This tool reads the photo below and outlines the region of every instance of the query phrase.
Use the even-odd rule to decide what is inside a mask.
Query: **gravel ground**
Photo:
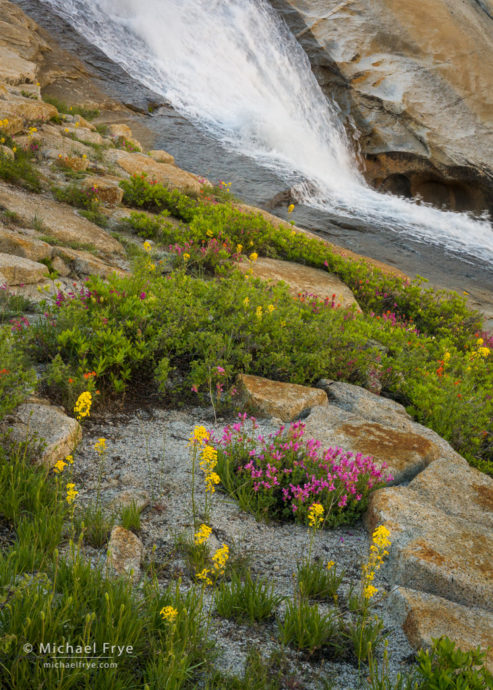
[[[176,537],[181,533],[192,533],[191,500],[191,464],[189,455],[188,440],[195,425],[203,425],[220,436],[223,427],[233,419],[221,419],[214,425],[211,409],[196,408],[180,411],[147,408],[132,413],[93,418],[85,425],[84,438],[75,455],[74,479],[81,504],[94,497],[97,485],[97,454],[93,447],[99,437],[107,438],[106,472],[102,487],[103,503],[109,503],[123,491],[147,491],[151,502],[142,514],[140,535],[148,555],[155,546],[154,560],[164,565],[161,575],[163,586],[183,575],[184,587],[189,583],[184,562],[176,553]],[[275,585],[275,592],[291,598],[293,592],[293,574],[296,562],[306,552],[308,537],[307,527],[290,524],[267,524],[257,522],[253,516],[240,510],[233,500],[218,491],[213,496],[211,518],[213,533],[210,542],[212,550],[225,542],[235,554],[248,557],[253,574],[269,578]],[[211,631],[217,642],[219,654],[216,664],[221,671],[241,675],[248,648],[253,645],[266,657],[277,648],[275,620],[253,627],[214,617]],[[368,555],[369,539],[363,524],[318,532],[313,554],[325,560],[334,560],[346,573],[341,592],[359,581],[361,564]],[[352,664],[332,661],[322,658],[314,661],[288,649],[286,655],[295,680],[287,687],[312,689],[331,687],[339,690],[362,687],[361,676]],[[404,669],[412,651],[400,626],[396,624],[381,604],[376,610],[383,618],[388,635],[391,676]],[[268,434],[278,429],[272,421],[260,420],[259,433]],[[377,576],[376,585],[387,592],[389,587],[384,566]],[[103,559],[105,550],[88,549],[88,554],[98,560]],[[197,493],[201,499],[203,494],[200,489]]]

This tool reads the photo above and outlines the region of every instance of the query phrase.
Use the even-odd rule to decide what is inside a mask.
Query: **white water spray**
[[[176,109],[211,133],[225,145],[251,157],[261,164],[272,169],[298,192],[299,201],[347,219],[355,218],[411,237],[415,240],[439,245],[467,257],[493,264],[493,228],[487,220],[475,220],[466,214],[441,211],[394,196],[381,194],[369,188],[359,173],[335,107],[326,99],[312,73],[306,55],[287,28],[264,0],[43,0],[89,41],[102,50],[133,77],[168,100]]]

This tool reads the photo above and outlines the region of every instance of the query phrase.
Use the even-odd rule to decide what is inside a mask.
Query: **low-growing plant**
[[[69,105],[65,102],[55,97],[44,95],[43,100],[47,103],[54,105],[61,114],[79,115],[89,121],[98,117],[100,113],[99,109],[85,107],[80,105]]]
[[[320,442],[303,439],[305,425],[300,422],[292,423],[287,431],[283,426],[275,434],[265,438],[257,436],[255,419],[248,420],[244,413],[232,427],[226,427],[219,445],[217,471],[227,492],[238,500],[242,508],[254,513],[257,518],[271,518],[306,523],[312,503],[320,504],[325,514],[324,525],[331,527],[353,521],[365,510],[370,492],[393,478],[385,474],[385,467],[378,468],[370,457],[345,452],[338,448],[320,452]]]
[[[218,614],[223,617],[233,619],[240,623],[247,621],[251,623],[258,622],[270,618],[284,597],[274,594],[274,585],[265,579],[253,579],[249,571],[243,579],[236,573],[232,571],[230,583],[223,582],[219,584],[215,594],[215,603]]]
[[[336,604],[338,600],[338,591],[344,577],[344,571],[339,572],[337,564],[333,561],[326,563],[319,560],[304,560],[297,564],[297,570],[296,574],[298,589],[301,596],[311,599],[320,600],[333,600]]]
[[[188,222],[193,218],[193,211],[197,206],[197,201],[193,199],[189,196],[175,189],[171,190],[153,181],[148,179],[145,173],[141,175],[134,175],[128,180],[121,180],[120,185],[124,191],[124,203],[130,206],[135,206],[159,212],[168,211],[178,218]]]
[[[41,191],[41,181],[38,173],[31,162],[31,154],[19,149],[14,153],[14,159],[0,151],[0,177],[10,183],[24,187],[30,191],[38,193]]]
[[[22,352],[15,345],[15,341],[10,327],[0,325],[0,360],[1,364],[0,373],[0,421],[19,404],[34,387],[36,379],[34,370],[28,365]],[[0,300],[4,292],[0,289]]]
[[[282,644],[288,644],[310,655],[319,652],[322,648],[332,646],[339,647],[339,612],[331,611],[325,614],[321,613],[318,605],[310,603],[303,599],[294,599],[288,603],[283,619],[278,623],[279,633],[279,638]]]
[[[461,650],[455,642],[444,636],[432,641],[431,648],[419,650],[416,656],[416,663],[409,672],[398,674],[395,680],[390,677],[389,664],[388,642],[386,640],[382,663],[378,663],[374,655],[370,652],[369,675],[368,682],[370,690],[425,690],[438,688],[445,690],[484,690],[493,686],[493,676],[486,667],[485,662],[486,652],[479,647],[468,651]]]

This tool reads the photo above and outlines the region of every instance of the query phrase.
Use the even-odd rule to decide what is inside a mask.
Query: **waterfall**
[[[443,211],[371,189],[363,179],[340,121],[337,107],[326,98],[313,75],[307,56],[285,24],[264,0],[41,0],[133,77],[164,98],[177,110],[221,141],[224,146],[254,158],[258,163],[273,170],[293,189],[299,201],[345,219],[357,219],[428,244],[438,245],[467,259],[480,260],[493,266],[493,229],[487,218],[475,219],[468,214]]]

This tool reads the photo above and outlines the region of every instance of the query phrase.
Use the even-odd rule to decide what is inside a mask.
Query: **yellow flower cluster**
[[[259,320],[262,319],[263,311],[262,306],[257,306],[256,311],[256,316]]]
[[[367,585],[364,589],[364,595],[365,599],[369,600],[370,599],[378,592],[378,588],[377,588],[370,584],[371,585]]]
[[[207,587],[213,584],[213,578],[217,580],[217,577],[224,574],[226,565],[229,558],[229,547],[224,543],[221,548],[216,551],[212,557],[213,565],[212,571],[210,568],[205,568],[201,571],[196,573],[196,578],[204,582]]]
[[[258,254],[256,252],[252,252],[249,257],[250,261],[255,262],[258,258]]]
[[[202,445],[209,440],[210,436],[209,432],[208,432],[204,426],[196,426],[193,431],[189,439],[189,445],[196,445],[194,444]]]
[[[211,572],[209,569],[205,568],[201,571],[196,573],[197,580],[198,579],[203,581],[205,585],[211,585],[214,583],[213,582],[209,576],[210,572]]]
[[[322,505],[318,503],[313,503],[310,507],[308,511],[308,520],[309,526],[315,528],[313,529],[318,529],[321,525],[323,521],[324,513],[324,509]]]
[[[372,537],[372,544],[370,547],[370,554],[367,562],[362,566],[363,574],[363,597],[367,600],[373,597],[378,591],[372,584],[376,571],[380,569],[383,560],[389,553],[387,549],[391,544],[390,536],[390,532],[383,524],[374,530]]]
[[[217,574],[224,574],[226,564],[229,558],[229,547],[224,543],[221,548],[216,551],[212,557],[214,568]]]
[[[201,455],[200,466],[205,476],[205,480],[206,492],[211,493],[215,493],[215,485],[220,484],[220,477],[214,470],[217,464],[217,452],[211,445],[205,445],[201,451]]]
[[[239,255],[241,253],[243,249],[243,245],[239,244],[237,244],[236,251]]]
[[[186,262],[191,259],[190,254],[186,253],[185,253],[183,255],[183,260]]]
[[[67,483],[66,486],[67,491],[66,500],[69,505],[71,505],[74,501],[79,492],[75,489],[75,484],[73,483]]]
[[[212,532],[212,528],[204,524],[201,524],[199,530],[195,533],[194,537],[194,541],[196,545],[200,545],[206,542],[209,538]]]
[[[69,464],[73,464],[73,455],[69,455],[65,457],[65,461],[61,460],[61,459],[56,462],[53,468],[53,471],[58,474],[63,472],[64,468]]]
[[[332,560],[327,563],[327,570],[331,570],[334,566],[335,565],[335,561]]]
[[[149,241],[145,241],[143,244],[143,247],[146,252],[151,252],[152,248],[152,246]]]
[[[81,421],[80,420],[90,415],[90,413],[92,402],[92,394],[88,391],[84,391],[86,392],[81,393],[75,404],[74,411],[76,415],[77,420]]]
[[[163,620],[170,622],[174,622],[178,615],[178,610],[171,606],[166,606],[161,609],[160,614]]]
[[[295,205],[294,204],[290,204],[288,207],[288,213],[292,213],[294,211],[295,207]]]
[[[7,119],[3,119],[5,120],[0,120],[0,127],[7,128],[9,124],[9,120]]]
[[[94,448],[100,456],[101,455],[105,452],[106,448],[106,439],[104,438],[99,438],[94,447]]]

